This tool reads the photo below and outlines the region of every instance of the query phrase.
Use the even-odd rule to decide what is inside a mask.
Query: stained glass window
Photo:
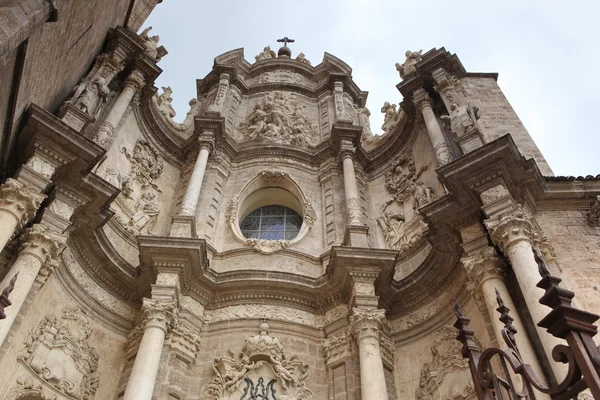
[[[251,238],[271,240],[292,240],[297,236],[302,225],[303,220],[301,216],[293,210],[285,206],[273,205],[258,208],[247,216],[242,222],[240,226],[243,235],[247,238]]]

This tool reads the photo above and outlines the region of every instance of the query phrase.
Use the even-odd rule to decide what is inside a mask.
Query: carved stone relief
[[[468,360],[463,358],[461,351],[462,347],[461,343],[456,340],[456,329],[450,325],[445,325],[437,332],[437,336],[431,348],[432,361],[424,364],[421,370],[421,375],[419,385],[416,391],[415,399],[422,400],[471,399],[476,398],[472,381],[470,376]]]
[[[271,50],[270,46],[266,46],[263,51],[256,56],[255,57],[255,61],[260,61],[268,59],[276,58],[276,53],[272,50]]]
[[[32,377],[23,374],[17,378],[15,386],[10,390],[9,399],[14,400],[34,399],[39,400],[57,400],[57,395],[51,392],[49,389],[45,388],[39,383],[35,383]]]
[[[260,333],[256,335],[251,335],[246,341],[241,352],[236,356],[230,349],[225,356],[214,361],[213,369],[215,374],[213,381],[205,386],[202,391],[205,397],[217,400],[234,399],[252,400],[256,399],[271,400],[310,400],[313,396],[312,391],[305,387],[305,381],[309,374],[309,366],[303,362],[295,355],[287,359],[283,351],[283,347],[278,339],[269,334],[269,325],[264,322],[259,326]]]
[[[460,137],[471,133],[480,132],[477,121],[480,117],[479,108],[468,104],[466,105],[460,105],[456,103],[452,103],[450,107],[450,115],[442,115],[440,119],[450,121],[450,127],[453,133],[458,137]]]
[[[597,196],[595,201],[592,206],[587,216],[587,220],[590,225],[593,226],[598,226],[600,223],[600,196]]]
[[[242,136],[246,139],[305,147],[309,145],[315,145],[318,140],[318,130],[309,119],[306,114],[305,107],[298,102],[292,99],[291,95],[285,95],[280,92],[276,92],[265,95],[263,100],[256,103],[252,111],[245,121],[240,124],[238,129]]]
[[[386,101],[382,107],[380,112],[384,113],[384,122],[381,128],[384,134],[385,134],[394,130],[398,123],[400,118],[400,113],[396,109],[396,105],[390,103]]]
[[[38,173],[46,178],[51,179],[55,171],[55,167],[41,158],[37,155],[33,155],[28,161],[26,165],[34,171]]]
[[[116,200],[111,206],[115,212],[117,219],[127,232],[133,235],[155,235],[154,228],[160,212],[159,201],[161,193],[154,181],[161,176],[164,166],[164,162],[158,151],[145,140],[139,139],[131,152],[124,147],[120,150],[131,163],[129,173],[107,168],[102,176],[111,184],[122,190]]]
[[[168,53],[167,52],[163,45],[162,47],[158,45],[160,38],[158,35],[152,36],[147,35],[152,29],[152,27],[148,27],[140,34],[144,47],[144,53],[151,58],[157,62]]]
[[[260,77],[259,83],[286,83],[301,84],[304,80],[303,76],[295,72],[290,71],[282,69],[277,69],[279,70],[270,71],[263,74]]]
[[[424,51],[420,50],[415,52],[409,50],[405,52],[406,61],[402,64],[396,63],[395,67],[399,74],[402,79],[406,78],[408,76],[416,71],[415,65],[421,60],[422,52]]]
[[[69,396],[82,400],[89,400],[93,399],[99,383],[96,372],[98,364],[99,355],[89,343],[92,330],[89,321],[81,309],[66,307],[62,312],[60,317],[53,315],[46,315],[29,334],[24,344],[24,348],[20,355],[19,359],[30,367],[43,381]]]
[[[296,61],[302,62],[310,66],[312,66],[311,62],[308,60],[303,52],[300,52],[296,58]]]
[[[434,190],[418,180],[426,166],[417,171],[412,153],[401,158],[392,165],[392,169],[385,175],[385,182],[386,188],[393,196],[383,205],[382,214],[377,220],[383,232],[388,248],[404,251],[408,250],[422,238],[427,226],[424,220],[418,213],[418,209],[429,203],[435,199]]]
[[[169,87],[162,87],[163,91],[160,95],[156,94],[154,98],[156,102],[158,109],[165,117],[169,118],[173,118],[177,115],[172,105],[173,98],[172,97],[173,90]]]

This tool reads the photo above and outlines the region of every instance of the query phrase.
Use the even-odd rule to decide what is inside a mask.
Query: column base
[[[461,136],[454,139],[455,143],[460,147],[462,151],[465,155],[473,151],[478,148],[482,147],[484,143],[481,133],[478,129],[471,129],[470,131]]]
[[[367,236],[369,228],[363,225],[349,225],[346,229],[343,244],[346,246],[367,248],[369,247],[368,240]]]
[[[172,226],[170,231],[169,236],[174,237],[178,237],[195,238],[197,237],[195,217],[186,215],[177,215],[172,217]]]
[[[59,112],[59,118],[67,125],[73,129],[77,132],[83,131],[90,122],[94,121],[94,119],[86,113],[77,108],[69,103],[65,103],[61,108]]]

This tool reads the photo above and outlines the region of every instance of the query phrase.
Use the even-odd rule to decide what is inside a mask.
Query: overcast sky
[[[556,175],[600,175],[600,138],[597,121],[600,86],[598,41],[600,37],[600,1],[509,0],[493,1],[404,0],[386,1],[351,0],[289,1],[231,1],[167,0],[157,6],[145,26],[154,26],[152,34],[158,34],[169,53],[159,64],[164,71],[155,86],[172,86],[177,121],[182,120],[189,109],[188,102],[195,94],[195,79],[204,77],[211,69],[216,56],[232,49],[243,47],[246,60],[251,61],[267,44],[276,51],[280,46],[275,39],[287,36],[296,40],[291,46],[294,57],[302,51],[314,66],[321,62],[325,51],[333,54],[352,67],[354,80],[361,89],[369,92],[367,105],[372,112],[371,123],[374,132],[380,132],[382,117],[379,111],[384,101],[399,103],[403,98],[394,86],[400,81],[394,62],[404,62],[404,51],[444,47],[457,54],[468,72],[498,72],[500,86],[552,168]]]

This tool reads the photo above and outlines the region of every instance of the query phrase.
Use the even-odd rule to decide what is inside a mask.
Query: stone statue
[[[156,97],[156,101],[159,111],[169,118],[173,118],[177,115],[172,105],[173,98],[171,96],[173,92],[170,87],[162,87],[163,93]]]
[[[143,31],[140,35],[141,39],[143,40],[144,52],[147,55],[158,62],[163,56],[167,54],[166,50],[163,46],[159,46],[160,37],[157,35],[151,37],[147,34],[151,31],[152,27],[150,26]]]
[[[414,210],[416,211],[420,208],[432,202],[435,198],[435,196],[432,189],[424,184],[422,181],[417,181],[412,188],[414,200]]]
[[[456,103],[452,103],[451,106],[450,115],[445,115],[441,116],[442,119],[450,121],[452,131],[459,137],[478,129],[476,123],[480,116],[478,107],[467,105],[460,105]]]
[[[134,230],[141,235],[154,235],[153,230],[159,215],[160,210],[155,192],[147,192],[142,194],[137,213],[131,217],[129,224]]]
[[[96,77],[90,81],[84,81],[76,87],[73,98],[73,105],[91,117],[96,118],[100,110],[103,103],[106,99],[109,93],[109,89],[104,78],[100,77]]]
[[[382,107],[380,112],[384,113],[384,122],[381,128],[383,130],[384,134],[389,132],[393,130],[396,126],[398,122],[399,118],[399,114],[396,110],[396,105],[390,103],[386,101]]]
[[[403,64],[395,63],[396,69],[399,73],[400,77],[403,79],[412,73],[416,71],[415,65],[421,60],[422,50],[415,52],[408,50],[405,54],[406,59]]]
[[[311,62],[307,59],[306,58],[304,53],[300,52],[296,58],[296,60],[307,64],[310,66],[312,66]]]
[[[263,51],[259,55],[255,56],[255,60],[258,61],[266,60],[267,59],[276,58],[276,53],[272,50],[271,50],[270,46],[266,46]]]
[[[250,363],[247,355],[243,355],[241,362],[235,362],[231,371],[226,374],[223,379],[225,380],[224,387],[225,391],[233,387],[234,388],[241,383],[242,379],[246,376],[249,371],[253,370],[255,366],[254,362]]]
[[[359,123],[362,127],[361,142],[369,142],[374,141],[375,137],[372,132],[370,126],[370,114],[371,116],[370,110],[366,107],[359,109],[358,115]]]
[[[404,233],[404,227],[405,219],[403,213],[399,211],[395,212],[390,210],[386,210],[381,217],[377,218],[377,220],[383,231],[385,241],[390,249],[400,249],[408,243],[406,236]]]

